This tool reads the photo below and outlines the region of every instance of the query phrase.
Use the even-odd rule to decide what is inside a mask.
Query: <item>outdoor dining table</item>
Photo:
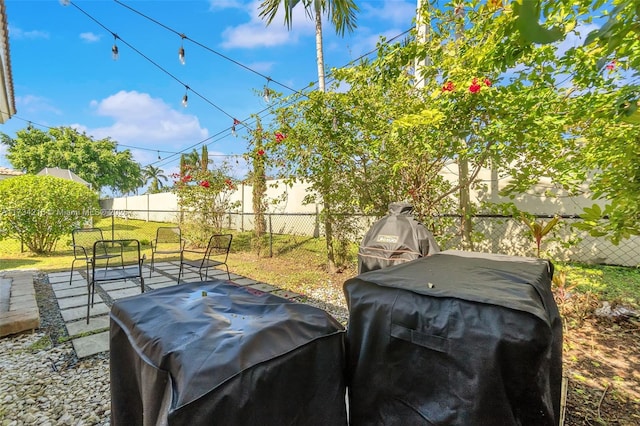
[[[114,303],[110,315],[111,420],[114,425],[147,425],[164,424],[193,426],[202,424],[239,425],[346,425],[344,366],[344,327],[326,312],[321,309],[225,281],[215,280],[173,286],[120,300]]]

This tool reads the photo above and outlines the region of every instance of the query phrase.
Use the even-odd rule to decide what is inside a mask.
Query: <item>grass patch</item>
[[[568,284],[575,285],[576,290],[581,293],[589,293],[593,294],[600,300],[606,300],[631,306],[635,308],[640,308],[640,269],[636,268],[601,265],[591,265],[575,263],[569,264],[557,263],[557,269],[566,271]]]
[[[48,349],[52,346],[52,342],[50,336],[47,334],[42,337],[27,347],[27,350],[31,351],[36,352],[43,350]]]
[[[328,282],[339,283],[357,274],[357,244],[349,248],[350,266],[343,273],[332,276],[326,272],[326,248],[324,239],[293,235],[266,235],[257,241],[250,232],[232,232],[234,236],[228,263],[232,272],[260,281],[274,284],[293,291],[303,292],[311,287],[327,285]],[[567,285],[574,286],[576,292],[592,295],[596,298],[640,308],[640,268],[556,262],[557,271],[565,271],[567,275]],[[36,269],[45,272],[69,270],[73,257],[70,246],[71,235],[59,239],[54,252],[48,255],[37,255],[27,252],[21,253],[20,242],[15,240],[0,240],[0,269]],[[102,229],[105,238],[127,239],[131,238],[140,240],[142,253],[147,255],[147,264],[151,259],[150,241],[154,239],[158,226],[171,226],[175,224],[109,217],[96,220],[93,225]],[[261,248],[258,256],[256,248]]]

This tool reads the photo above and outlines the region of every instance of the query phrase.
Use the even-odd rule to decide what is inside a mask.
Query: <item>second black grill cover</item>
[[[214,280],[170,287],[117,301],[111,310],[110,354],[112,410],[111,419],[114,425],[276,425],[346,425],[344,370],[344,328],[323,310],[222,281]]]
[[[402,263],[439,252],[439,247],[432,233],[421,223],[412,216],[413,206],[408,203],[398,202],[389,204],[388,214],[373,224],[363,238],[358,251],[358,272],[362,273]]]
[[[560,418],[560,400],[562,368],[562,325],[550,286],[553,269],[551,263],[538,259],[447,251],[399,265],[362,274],[344,283],[350,316],[347,334],[347,363],[351,425],[465,425],[525,425],[534,426],[557,425]]]

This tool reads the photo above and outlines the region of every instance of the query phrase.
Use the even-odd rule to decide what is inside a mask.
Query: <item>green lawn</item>
[[[314,286],[322,286],[331,281],[335,285],[354,275],[356,270],[356,262],[355,251],[352,255],[352,267],[337,275],[332,276],[324,271],[326,257],[324,243],[322,239],[301,236],[275,235],[271,241],[267,236],[259,241],[254,240],[250,232],[235,233],[229,260],[230,269],[235,273],[261,281],[273,283],[293,291],[303,292]],[[622,303],[640,309],[640,269],[636,268],[596,265],[556,263],[556,271],[566,271],[567,286],[581,293],[590,293],[599,299]],[[71,236],[60,239],[54,253],[47,255],[35,255],[29,252],[21,253],[19,242],[14,240],[0,240],[0,270],[13,269],[34,269],[49,272],[69,269],[73,258],[70,248]],[[143,251],[150,260],[151,251],[149,244],[155,236],[156,227],[170,224],[123,219],[115,219],[113,225],[114,238],[134,238],[141,241]],[[112,218],[105,218],[94,224],[101,228],[106,238],[111,238]]]

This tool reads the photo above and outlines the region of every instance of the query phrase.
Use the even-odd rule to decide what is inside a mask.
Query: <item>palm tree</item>
[[[298,3],[302,3],[308,16],[315,19],[317,67],[318,71],[318,86],[320,91],[325,92],[325,79],[323,49],[322,34],[322,16],[327,15],[330,19],[338,35],[343,36],[346,30],[352,32],[356,27],[356,13],[359,9],[353,0],[264,0],[259,7],[261,18],[266,19],[267,25],[271,24],[281,6],[283,7],[285,12],[284,21],[289,30],[292,26],[292,10]]]
[[[149,191],[151,193],[158,193],[163,186],[162,180],[167,181],[167,177],[163,174],[164,172],[161,168],[155,167],[151,165],[147,165],[144,169],[143,173],[145,178],[147,182],[151,179],[151,183]]]

